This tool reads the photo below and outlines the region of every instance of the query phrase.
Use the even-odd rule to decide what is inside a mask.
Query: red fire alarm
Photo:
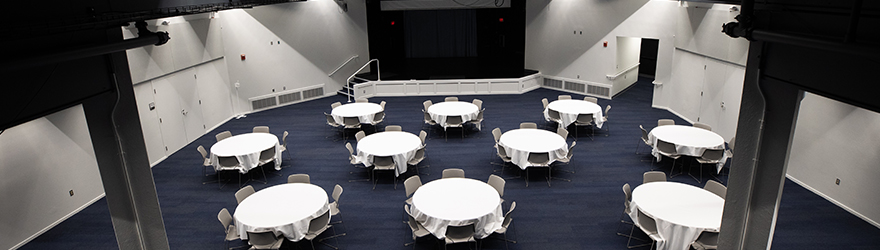
[[[607,47],[608,46],[608,42],[606,41],[604,42],[603,43],[603,47]],[[242,60],[245,60],[243,58],[245,57],[242,55]]]
[[[497,19],[500,21],[498,22],[504,22],[504,19],[502,18]]]
[[[395,25],[395,21],[391,21],[390,25],[394,26]]]
[[[246,58],[245,54],[241,54],[240,57],[242,61],[246,60]]]

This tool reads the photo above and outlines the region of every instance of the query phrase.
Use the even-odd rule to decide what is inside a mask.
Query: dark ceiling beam
[[[98,29],[100,30],[125,26],[132,22],[179,16],[208,13],[232,9],[236,9],[251,8],[259,6],[292,2],[303,2],[307,0],[252,0],[248,1],[241,1],[178,6],[136,11],[125,11],[121,12],[113,11],[109,11],[102,13],[94,13],[84,14],[77,17],[72,17],[61,20],[55,20],[51,18],[24,22],[9,26],[6,30],[7,34],[17,34],[27,36],[27,34],[39,35],[52,34],[67,32],[90,29]]]
[[[800,22],[800,18],[776,19],[772,23],[767,16],[772,12],[763,11],[760,7],[753,9],[754,1],[744,1],[742,11],[736,18],[738,22],[730,22],[723,25],[723,32],[734,38],[745,38],[751,41],[769,42],[774,51],[766,54],[763,60],[779,60],[779,63],[768,63],[764,71],[767,75],[817,94],[876,112],[880,112],[880,100],[866,93],[863,87],[865,74],[880,65],[880,48],[875,33],[868,33],[867,42],[855,42],[856,26],[875,28],[879,23],[877,19],[858,19],[863,11],[861,2],[850,3],[851,18],[840,19],[848,22],[825,24],[834,29],[817,28],[812,36],[787,32],[794,26],[789,24]],[[794,64],[784,59],[798,58]],[[844,33],[849,39],[844,39]],[[836,32],[839,36],[835,37]]]
[[[159,46],[165,44],[170,38],[168,32],[152,32],[147,29],[147,25],[145,21],[137,21],[136,25],[138,32],[138,37],[115,42],[75,49],[71,49],[56,53],[30,57],[0,63],[0,72],[12,71],[50,64],[74,60],[89,57],[102,55],[150,45],[154,45]]]
[[[686,2],[695,2],[712,3],[729,4],[738,5],[742,2],[738,0],[686,0]]]

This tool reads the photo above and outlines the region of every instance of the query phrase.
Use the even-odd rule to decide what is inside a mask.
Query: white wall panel
[[[468,93],[472,94],[477,92],[476,89],[476,82],[460,82],[460,89],[459,93],[461,93],[468,94]]]
[[[387,95],[404,95],[405,93],[405,88],[403,84],[383,84],[381,85],[377,85],[373,88],[375,88],[377,93],[381,93]]]
[[[533,79],[526,80],[522,82],[522,88],[525,89],[526,89],[539,86],[539,82],[538,80],[542,78],[531,78]]]
[[[175,70],[179,70],[185,67],[191,66],[202,62],[202,57],[204,54],[204,39],[199,37],[190,23],[198,23],[202,20],[194,20],[189,22],[175,23],[169,25],[169,35],[173,36],[165,46],[170,46],[172,53],[172,61]]]
[[[165,149],[158,117],[158,111],[154,109],[151,111],[149,107],[152,102],[154,105],[154,95],[151,81],[137,85],[134,86],[134,90],[141,127],[144,137],[145,144],[149,161],[151,164],[163,159],[166,155]]]
[[[725,83],[727,82],[728,75],[727,73],[728,69],[724,63],[714,59],[704,58],[704,64],[705,68],[704,73],[704,77],[702,85],[700,111],[698,118],[692,121],[698,121],[709,125],[715,127],[719,126],[718,120],[722,114],[721,105],[724,96],[723,92]]]
[[[226,75],[225,59],[220,59],[207,64],[201,65],[195,68],[197,77],[196,82],[198,94],[202,102],[201,109],[204,124],[209,129],[225,121],[233,115],[231,103],[231,97],[235,94],[233,89],[227,84]]]
[[[174,83],[168,77],[164,77],[151,81],[152,86],[155,90],[154,99],[158,116],[160,120],[160,127],[165,148],[165,154],[169,155],[188,144],[183,115],[181,113],[180,95],[173,85]]]
[[[739,12],[733,12],[729,10],[731,5],[715,4],[710,8],[692,6],[688,7],[681,7],[678,22],[678,26],[675,39],[675,46],[712,57],[735,62],[744,59],[743,54],[748,51],[738,51],[738,54],[731,54],[730,51],[733,43],[737,43],[739,49],[742,46],[741,39],[733,39],[721,32],[720,27],[725,23],[732,21]]]
[[[516,82],[504,82],[500,83],[492,83],[491,87],[491,93],[519,93],[520,89],[520,83]]]
[[[857,214],[877,226],[880,219],[880,196],[874,194],[880,189],[880,183],[875,180],[880,174],[879,164],[880,154],[874,153],[880,151],[880,133],[877,129],[880,125],[880,114],[812,94],[807,93],[801,104],[796,126],[793,137],[787,170],[787,174],[832,201]],[[841,181],[839,185],[834,184],[838,177]]]
[[[192,23],[194,29],[196,33],[207,32],[205,35],[199,35],[199,37],[203,37],[207,40],[204,43],[205,49],[205,53],[202,58],[203,61],[219,57],[224,55],[224,45],[222,41],[222,28],[221,21],[217,18],[211,18],[210,21]],[[205,29],[202,25],[208,25]]]
[[[657,107],[665,107],[692,122],[700,121],[712,125],[713,129],[727,139],[734,135],[738,112],[742,82],[744,69],[740,65],[745,63],[748,47],[747,41],[738,41],[743,39],[732,39],[720,32],[720,25],[733,19],[738,12],[730,12],[730,5],[720,4],[701,4],[699,8],[692,4],[688,3],[673,8],[674,19],[668,25],[674,26],[674,38],[673,59],[671,65],[671,76],[668,80],[656,79],[663,84],[655,88],[653,105]],[[663,65],[662,60],[658,60],[658,67]],[[721,108],[721,102],[725,102],[725,107]],[[660,52],[664,50],[661,45]]]
[[[201,105],[201,100],[196,82],[196,69],[190,68],[171,75],[169,79],[173,88],[179,99],[180,110],[183,120],[186,132],[187,143],[196,139],[205,133],[206,126],[203,120]]]
[[[617,72],[624,70],[638,63],[640,58],[640,54],[641,38],[637,37],[633,37],[618,36],[616,39],[617,46],[616,47],[616,68]]]
[[[148,21],[149,29],[169,32],[172,39],[163,46],[148,46],[127,51],[132,77],[135,87],[149,159],[153,163],[203,134],[206,130],[226,120],[232,115],[230,94],[227,70],[224,59],[217,59],[224,54],[221,32],[221,22],[210,14],[200,14],[180,17],[172,17]],[[166,119],[170,119],[169,123],[177,123],[177,116],[185,118],[184,125],[174,130],[175,125],[166,124]],[[128,38],[136,36],[136,28],[123,28],[124,35]],[[149,112],[147,105],[151,102],[157,103],[157,109]],[[153,87],[159,88],[162,93],[153,94]],[[156,94],[161,95],[158,100],[153,99]],[[209,107],[204,113],[201,107]],[[173,139],[166,142],[163,137]],[[177,105],[171,100],[177,98]],[[154,83],[144,80],[154,79]],[[185,109],[187,116],[181,114]],[[168,151],[164,150],[168,144]]]
[[[537,76],[528,76],[528,77],[517,79],[493,79],[484,81],[462,80],[424,80],[367,82],[355,86],[355,98],[370,98],[378,96],[405,96],[446,95],[450,96],[463,95],[486,94],[509,94],[522,93],[537,88]]]
[[[459,84],[457,83],[436,83],[435,85],[436,93],[440,94],[449,93],[456,94],[454,93],[459,93]]]
[[[701,94],[705,71],[705,57],[682,51],[676,50],[672,65],[675,70],[670,81],[663,84],[664,94],[670,95],[666,107],[681,115],[686,119],[692,121],[696,121],[700,113],[701,99]]]
[[[490,84],[487,82],[477,82],[475,88],[475,92],[485,93],[490,91]]]
[[[723,115],[720,118],[717,125],[713,129],[728,141],[737,134],[736,133],[742,97],[742,92],[745,73],[745,67],[735,65],[727,64],[727,69],[726,73],[728,76],[724,85],[723,96],[722,100],[724,104],[721,111]]]
[[[234,101],[237,108],[236,113],[250,111],[247,99],[285,89],[293,89],[325,83],[324,93],[331,93],[342,88],[346,78],[369,59],[366,29],[366,10],[364,1],[348,2],[348,12],[341,12],[338,5],[332,1],[306,1],[262,6],[246,10],[233,10],[223,11],[218,14],[223,26],[222,38],[225,50],[230,82],[240,82],[239,95]],[[345,66],[331,78],[328,74],[354,55],[360,56]],[[238,59],[241,54],[247,55],[246,61]]]
[[[738,121],[740,103],[745,69],[741,66],[718,60],[706,57],[704,62],[706,66],[702,91],[703,94],[700,107],[700,113],[696,121],[708,124],[713,127],[713,131],[719,134],[727,140],[735,136],[736,128]]]
[[[420,86],[416,84],[407,84],[405,88],[406,93],[409,94],[418,94],[420,91]]]
[[[435,93],[436,91],[435,85],[422,84],[418,86],[420,87],[419,93],[423,93],[428,94]]]
[[[669,1],[655,1],[640,0],[638,1],[527,1],[526,43],[526,68],[538,70],[545,75],[611,85],[614,83],[605,77],[617,73],[617,45],[616,40],[618,36],[642,38],[659,38],[658,62],[668,62],[672,60],[674,25],[679,2]],[[656,78],[662,81],[668,81],[671,70],[669,63],[658,63]],[[603,46],[603,42],[608,42],[608,47]]]
[[[104,193],[82,106],[76,106],[5,130],[0,136],[0,159],[4,159],[0,169],[4,174],[0,181],[0,212],[0,249],[9,249],[48,229],[92,202]],[[74,190],[74,196],[69,196],[69,190]]]

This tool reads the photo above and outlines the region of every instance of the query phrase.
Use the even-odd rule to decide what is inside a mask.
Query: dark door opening
[[[655,75],[657,63],[658,51],[659,40],[650,38],[641,38],[641,45],[639,63],[639,76],[649,78],[653,80]]]

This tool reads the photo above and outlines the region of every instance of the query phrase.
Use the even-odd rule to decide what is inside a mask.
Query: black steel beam
[[[141,129],[133,87],[130,76],[125,52],[116,52],[106,56],[112,67],[107,73],[114,82],[115,92],[92,98],[84,102],[83,106],[88,124],[92,145],[95,151],[104,191],[119,249],[154,250],[170,249],[166,234],[153,177],[147,156],[143,133]],[[121,31],[117,30],[114,35],[121,37]]]
[[[762,71],[764,63],[763,54],[766,49],[763,42],[752,42],[750,46],[749,59],[746,72],[736,136],[737,140],[736,154],[731,163],[728,189],[719,237],[719,249],[769,249],[773,235],[777,213],[782,193],[791,142],[803,93],[797,86],[784,82],[764,77]]]

